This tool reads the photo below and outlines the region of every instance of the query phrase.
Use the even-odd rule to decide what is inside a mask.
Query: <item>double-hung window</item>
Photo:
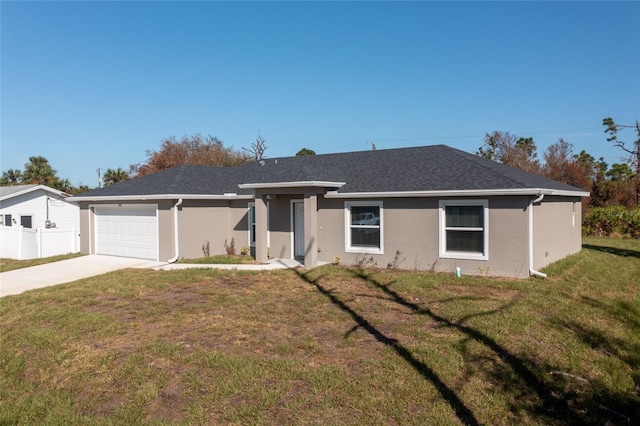
[[[440,212],[440,256],[444,258],[473,259],[478,260],[488,260],[488,200],[447,200],[439,202]]]
[[[350,202],[345,202],[345,251],[359,253],[383,254],[383,212],[382,201],[352,201]]]

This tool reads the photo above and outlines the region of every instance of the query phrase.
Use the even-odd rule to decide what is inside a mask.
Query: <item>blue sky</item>
[[[0,169],[21,168],[31,155],[45,156],[61,177],[75,184],[97,185],[97,168],[128,168],[129,164],[144,162],[147,150],[159,149],[161,138],[199,133],[214,135],[236,149],[250,146],[260,132],[267,142],[266,157],[292,156],[303,146],[322,154],[370,149],[372,140],[379,149],[443,143],[473,153],[481,146],[484,133],[500,130],[535,139],[540,157],[544,148],[561,137],[574,144],[575,151],[584,150],[611,163],[620,162],[621,152],[607,144],[601,119],[609,116],[626,125],[640,119],[640,2],[408,2],[332,2],[0,2],[1,33]],[[621,139],[631,140],[635,134],[627,130]]]

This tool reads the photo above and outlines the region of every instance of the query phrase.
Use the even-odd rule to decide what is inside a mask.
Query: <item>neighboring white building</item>
[[[46,257],[62,254],[79,252],[79,205],[67,201],[68,194],[44,185],[31,185],[0,186],[0,258],[27,259]]]
[[[34,229],[39,228],[79,229],[79,208],[77,204],[66,201],[68,194],[44,185],[33,184],[29,185],[0,186],[0,217],[2,226],[21,226]]]

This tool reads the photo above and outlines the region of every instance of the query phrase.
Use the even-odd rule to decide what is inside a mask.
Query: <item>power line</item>
[[[372,141],[379,142],[407,142],[430,141],[476,139],[481,141],[484,136],[484,135],[460,136],[431,136],[423,137],[401,138],[373,138],[365,141],[331,146],[320,152],[326,152],[329,150],[336,148],[341,148],[364,145],[366,149]],[[601,130],[601,127],[592,127],[588,128],[571,129],[549,130],[528,131],[522,132],[512,132],[515,133],[525,135],[530,135],[549,134],[567,132],[588,131]]]

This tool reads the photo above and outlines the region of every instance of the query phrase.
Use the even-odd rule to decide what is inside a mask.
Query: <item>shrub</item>
[[[585,235],[598,236],[608,236],[614,234],[619,234],[625,237],[640,237],[640,208],[631,208],[620,206],[606,206],[604,207],[592,207],[587,213],[583,221],[583,231]]]

